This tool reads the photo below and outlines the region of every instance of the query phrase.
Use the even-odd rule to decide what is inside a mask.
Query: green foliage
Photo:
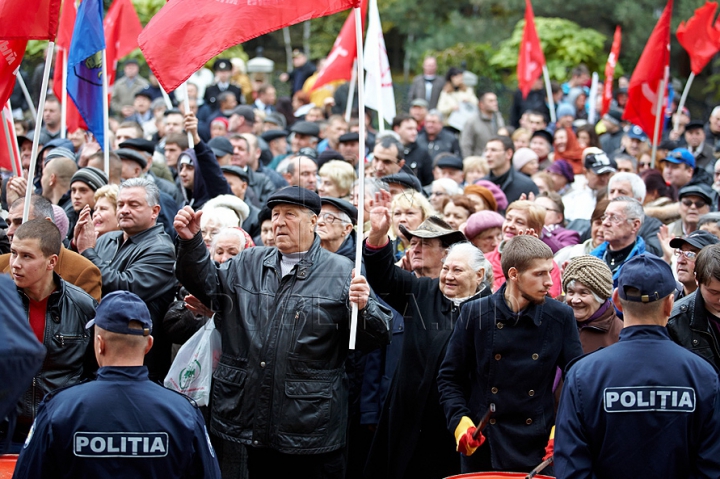
[[[134,7],[143,26],[145,26],[156,13],[166,4],[166,0],[133,0],[132,2]]]
[[[495,50],[490,43],[459,43],[451,47],[440,51],[434,50],[427,51],[423,56],[430,55],[437,57],[438,71],[443,72],[447,71],[452,66],[459,67],[464,63],[467,70],[493,81],[502,81],[501,71],[489,62]]]
[[[543,18],[537,17],[535,20],[536,26],[546,60],[549,73],[551,78],[558,81],[565,81],[568,77],[571,69],[581,63],[586,64],[591,71],[602,71],[608,55],[604,53],[606,36],[596,31],[588,28],[581,28],[574,22],[559,18]],[[502,42],[499,49],[490,60],[490,64],[498,68],[513,71],[517,68],[518,55],[524,24],[524,19],[517,24],[510,38]]]

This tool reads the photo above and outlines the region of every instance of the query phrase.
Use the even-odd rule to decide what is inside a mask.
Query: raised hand
[[[183,209],[179,210],[174,220],[173,225],[178,234],[179,237],[184,240],[191,240],[200,230],[200,219],[202,215],[202,211],[195,212],[191,207],[185,206]]]

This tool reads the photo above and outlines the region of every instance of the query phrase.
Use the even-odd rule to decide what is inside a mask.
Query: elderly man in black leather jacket
[[[29,431],[40,403],[46,394],[56,389],[76,384],[90,377],[97,367],[92,346],[92,336],[85,328],[86,323],[93,318],[97,302],[81,289],[63,280],[54,271],[61,248],[61,236],[57,227],[45,218],[25,222],[16,231],[13,238],[10,261],[11,272],[27,318],[35,334],[47,351],[41,370],[35,375],[21,399],[16,429],[12,439],[14,443],[22,443]]]
[[[252,478],[273,478],[302,473],[302,477],[344,478],[344,454],[348,416],[348,383],[345,374],[345,361],[348,354],[349,322],[352,302],[359,307],[357,335],[359,347],[380,346],[390,341],[389,312],[372,297],[366,279],[352,273],[353,265],[348,259],[322,249],[314,231],[320,209],[320,199],[314,192],[295,186],[279,190],[269,197],[276,248],[249,248],[217,268],[212,261],[199,233],[201,213],[186,207],[177,214],[174,224],[180,239],[176,269],[177,277],[192,294],[216,312],[215,323],[222,336],[222,354],[213,379],[210,427],[222,439],[248,445],[248,470]]]
[[[667,327],[668,331],[674,342],[708,360],[720,372],[720,244],[705,246],[695,257],[695,274],[699,289],[675,303]]]

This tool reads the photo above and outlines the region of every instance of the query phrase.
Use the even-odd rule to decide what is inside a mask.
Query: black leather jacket
[[[345,443],[348,414],[348,382],[344,370],[348,349],[350,309],[348,294],[353,264],[349,259],[321,249],[318,236],[305,256],[290,273],[282,277],[279,252],[276,248],[252,247],[218,267],[212,261],[199,233],[193,239],[179,242],[176,275],[186,289],[216,311],[215,324],[222,337],[222,353],[213,380],[210,424],[213,431],[225,439],[250,445],[270,447],[284,453],[317,454],[340,449]],[[358,347],[384,345],[390,340],[390,313],[371,297],[366,307],[358,316]]]
[[[46,312],[46,320],[43,343],[47,350],[46,356],[41,369],[35,376],[22,398],[18,418],[18,430],[27,429],[34,419],[40,402],[46,394],[56,389],[74,385],[91,376],[98,367],[94,356],[92,336],[84,327],[95,315],[96,301],[81,289],[63,280],[55,272],[54,277],[57,288],[49,297]],[[18,289],[26,317],[29,313],[29,299],[22,290]]]
[[[674,342],[708,360],[716,369],[720,372],[720,349],[717,335],[710,324],[702,295],[697,291],[677,301],[674,306],[667,326],[670,336]]]

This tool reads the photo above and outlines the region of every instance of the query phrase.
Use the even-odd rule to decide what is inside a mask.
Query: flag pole
[[[351,74],[351,78],[349,86],[348,97],[345,112],[345,121],[349,123],[351,118],[352,105],[353,103],[358,75],[356,65],[357,67],[357,60],[353,63],[353,68]]]
[[[8,149],[9,157],[13,173],[13,176],[18,177],[18,168],[15,157],[14,152],[13,146],[10,133],[8,127],[7,123],[7,119],[5,111],[7,104],[2,107],[1,113],[1,117],[5,137]]]
[[[666,82],[668,71],[668,67],[666,67],[666,72],[665,77],[661,80],[658,91],[657,96],[656,116],[655,120],[651,158],[651,168],[655,168],[659,133],[660,127],[661,114],[664,101],[664,95]]]
[[[104,169],[107,176],[110,177],[109,154],[109,120],[108,89],[107,62],[106,49],[102,49],[102,88],[103,110],[103,147]]]
[[[189,99],[187,85],[187,81],[182,84],[181,88],[183,89],[182,93],[184,97],[183,102],[185,113],[186,115],[189,111],[190,113]],[[195,146],[193,137],[191,133],[187,131],[188,147],[193,150]]]
[[[168,110],[172,109],[173,107],[172,102],[168,94],[165,90],[160,84],[159,86],[160,90],[166,106]]]
[[[67,103],[68,99],[67,90],[67,50],[63,47],[58,49],[62,57],[62,76],[61,93],[62,97],[60,98],[61,106],[61,138],[65,139],[67,135]]]
[[[12,139],[12,144],[14,155],[16,158],[18,173],[18,177],[23,178],[23,172],[22,168],[20,155],[17,138],[17,134],[14,127],[10,131]],[[7,102],[8,110],[12,112],[12,104],[10,99],[9,98]]]
[[[18,69],[16,74],[17,80],[20,85],[22,91],[30,110],[32,118],[37,116],[37,111],[33,103],[32,98],[23,79],[22,75]]]
[[[549,108],[551,123],[555,123],[557,121],[556,116],[554,100],[552,94],[552,90],[550,81],[549,72],[546,65],[543,65],[542,68],[546,91],[548,99]]]
[[[679,125],[679,113],[681,113],[683,108],[684,108],[689,91],[695,77],[694,72],[691,72],[689,76],[683,91],[680,101],[678,105],[677,112],[674,123],[674,130],[678,131]]]
[[[359,139],[360,151],[363,152],[366,138],[365,125],[364,83],[363,78],[364,68],[363,61],[362,20],[362,13],[360,7],[355,7],[355,12],[357,60],[356,61],[358,86],[357,91],[359,107]],[[362,253],[363,243],[362,239],[363,227],[365,220],[364,215],[365,189],[364,185],[365,173],[365,155],[360,153],[358,163],[358,176],[359,180],[358,199],[358,217],[357,222],[359,235],[356,242],[355,261],[355,269],[356,275],[361,274],[362,268]],[[358,309],[357,303],[352,303],[350,330],[349,349],[354,350],[356,344]]]
[[[35,171],[36,167],[40,133],[42,125],[42,115],[46,98],[50,71],[52,63],[55,44],[55,41],[50,41],[48,45],[41,87],[38,109],[35,116],[36,121],[31,153],[31,161],[28,174],[25,201],[22,219],[23,223],[27,221],[29,214],[30,203],[33,190],[33,184]]]

